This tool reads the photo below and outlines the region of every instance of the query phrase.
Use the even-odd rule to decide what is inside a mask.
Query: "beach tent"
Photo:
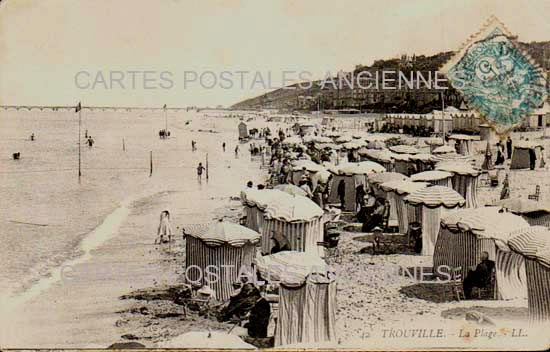
[[[550,228],[550,204],[524,198],[509,198],[502,200],[496,201],[494,205],[504,208],[513,213],[522,216],[531,226],[538,225]]]
[[[430,152],[433,154],[440,154],[455,153],[456,155],[456,149],[448,145],[442,145],[440,146],[435,148]]]
[[[415,154],[419,153],[419,150],[416,148],[412,146],[408,145],[395,145],[397,146],[393,146],[389,147],[390,151],[400,154]]]
[[[304,190],[297,186],[292,184],[281,184],[274,186],[273,189],[281,191],[293,196],[295,195],[302,196],[307,196],[306,192]]]
[[[532,227],[530,231],[526,231],[512,237],[508,240],[508,245],[510,249],[524,258],[525,262],[526,277],[529,317],[532,322],[550,324],[550,233],[547,228],[537,227]]]
[[[458,143],[458,150],[459,154],[464,155],[468,155],[472,154],[473,150],[473,141],[478,139],[477,138],[467,135],[455,134],[448,137],[451,139],[455,141],[455,143]]]
[[[411,158],[412,154],[394,154],[394,171],[400,173],[404,175],[408,175],[409,173],[409,169],[411,166],[416,164],[415,162],[411,160]]]
[[[353,139],[353,137],[349,135],[342,135],[338,137],[337,137],[335,141],[338,143],[344,143],[351,142]]]
[[[393,171],[394,165],[393,158],[395,154],[391,152],[387,149],[363,149],[363,148],[358,151],[361,161],[372,161],[378,163],[383,166],[388,172]]]
[[[443,153],[441,154],[433,154],[433,161],[434,163],[450,161],[451,162],[471,162],[472,160],[471,156],[456,154],[458,153]]]
[[[368,184],[367,175],[376,173],[385,172],[386,170],[383,166],[377,163],[369,161],[365,161],[357,163],[347,163],[339,165],[336,171],[333,175],[331,186],[331,192],[329,196],[329,202],[334,203],[339,202],[337,191],[339,182],[343,180],[345,185],[345,196],[344,209],[341,210],[356,212],[356,188],[361,184],[366,188]]]
[[[165,349],[194,349],[192,350],[211,349],[220,350],[225,349],[248,350],[253,350],[258,349],[254,346],[243,341],[239,336],[222,331],[190,331],[169,340],[165,342],[161,342],[158,347]]]
[[[480,208],[471,208],[461,211],[451,212],[441,220],[441,230],[434,253],[434,268],[439,268],[444,272],[442,265],[452,268],[461,266],[465,278],[470,267],[475,267],[480,262],[481,252],[486,251],[489,255],[489,259],[495,261],[496,281],[496,299],[507,299],[526,298],[525,269],[524,263],[520,256],[515,255],[506,248],[506,243],[514,232],[529,227],[528,223],[519,216],[507,212],[499,213],[500,207],[484,207]]]
[[[323,210],[315,203],[306,197],[300,196],[291,196],[289,197],[282,197],[273,202],[269,203],[265,210],[265,218],[261,241],[261,250],[263,254],[267,254],[271,253],[272,245],[271,240],[272,236],[284,236],[288,242],[291,250],[296,251],[314,253],[319,256],[322,252],[316,243],[323,241],[324,232],[323,225]]]
[[[461,162],[444,162],[436,165],[436,170],[450,172],[452,175],[452,188],[465,198],[467,208],[478,208],[478,203],[477,196],[478,180],[481,173],[479,170],[473,168],[469,163]]]
[[[241,121],[238,125],[239,139],[244,139],[248,138],[248,132],[246,123],[242,122]]]
[[[314,255],[292,251],[285,251],[274,254],[257,258],[256,263],[257,270],[262,279],[279,283],[279,306],[275,337],[275,346],[299,343],[309,343],[314,344],[319,342],[336,340],[336,313],[337,309],[335,272],[320,258]]]
[[[435,149],[440,146],[443,146],[444,144],[442,138],[429,138],[431,139],[424,140],[424,143],[428,145],[430,148],[430,153],[433,153],[434,149]]]
[[[390,213],[389,222],[391,223],[395,222],[396,224],[398,220],[397,211],[397,202],[396,197],[390,194],[380,187],[381,184],[392,181],[404,181],[409,179],[408,177],[400,173],[394,172],[382,172],[384,173],[373,174],[368,177],[368,181],[374,192],[377,197],[381,197],[388,200],[390,207]]]
[[[232,285],[238,281],[238,276],[241,268],[251,269],[253,259],[256,255],[256,245],[260,240],[261,235],[257,232],[237,224],[219,221],[215,223],[185,226],[184,231],[186,238],[186,281],[201,287],[207,285],[214,290],[217,300],[224,301],[229,299],[233,289]],[[219,279],[209,277],[208,272],[217,272]]]
[[[280,198],[289,198],[292,196],[286,192],[282,192],[281,190],[269,189],[258,190],[253,188],[247,188],[241,191],[240,198],[244,208],[244,214],[246,217],[246,227],[263,234],[265,220],[264,216],[265,214],[265,210],[269,204],[276,201]]]
[[[291,179],[293,184],[298,185],[299,181],[304,173],[303,170],[304,167],[309,173],[313,184],[312,192],[314,190],[323,172],[326,172],[326,169],[321,165],[309,160],[297,160],[292,162],[291,173]]]
[[[414,154],[409,156],[409,160],[416,165],[416,171],[419,172],[428,171],[432,169],[434,164],[433,160],[433,156],[430,154],[420,153],[418,154]]]
[[[395,180],[380,184],[380,188],[386,192],[389,197],[394,199],[399,229],[399,233],[406,234],[410,223],[415,222],[421,223],[421,207],[416,207],[405,202],[404,199],[407,195],[429,185],[428,183],[418,182],[413,182],[409,180]]]
[[[465,201],[463,197],[451,188],[437,185],[429,185],[409,194],[404,198],[405,202],[414,206],[422,206],[422,255],[432,255],[434,251],[434,247],[438,237],[440,226],[440,219],[448,209],[453,209],[459,207],[464,207]]]
[[[427,182],[433,185],[438,185],[447,187],[452,188],[452,174],[449,172],[437,170],[430,170],[422,172],[414,174],[410,177],[413,182]]]
[[[513,151],[511,164],[509,169],[522,169],[530,167],[530,162],[529,151],[534,150],[536,154],[538,160],[540,160],[540,152],[541,148],[540,144],[529,141],[520,141],[522,140],[516,142],[513,146]]]

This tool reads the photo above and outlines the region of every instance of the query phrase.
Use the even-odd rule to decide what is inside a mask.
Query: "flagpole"
[[[168,133],[167,120],[167,112],[166,103],[164,106],[165,122],[165,132]]]
[[[79,124],[78,143],[78,175],[80,178],[82,174],[81,173],[81,106],[79,106],[79,112],[78,110],[79,118]]]

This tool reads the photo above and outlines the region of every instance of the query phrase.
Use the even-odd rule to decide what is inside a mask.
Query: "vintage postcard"
[[[157,349],[502,350],[547,350],[550,346],[550,174],[545,154],[550,144],[550,83],[550,2],[546,0],[386,0],[116,0],[0,0],[0,349]]]

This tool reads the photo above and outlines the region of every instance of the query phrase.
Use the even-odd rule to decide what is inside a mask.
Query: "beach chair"
[[[465,299],[465,294],[463,288],[463,282],[462,267],[460,266],[458,267],[452,268],[450,274],[451,275],[450,280],[451,289],[450,293],[456,297],[456,298],[460,303],[461,299]]]
[[[539,201],[540,197],[540,185],[536,185],[535,192],[536,193],[528,195],[528,199],[533,200]]]

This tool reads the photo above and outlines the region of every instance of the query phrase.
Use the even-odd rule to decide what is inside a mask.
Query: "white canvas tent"
[[[319,257],[305,253],[290,251],[284,251],[276,254],[257,258],[256,263],[258,272],[263,279],[279,282],[279,308],[275,338],[275,346],[299,343],[310,343],[314,344],[319,342],[336,340],[336,289],[335,272]]]

